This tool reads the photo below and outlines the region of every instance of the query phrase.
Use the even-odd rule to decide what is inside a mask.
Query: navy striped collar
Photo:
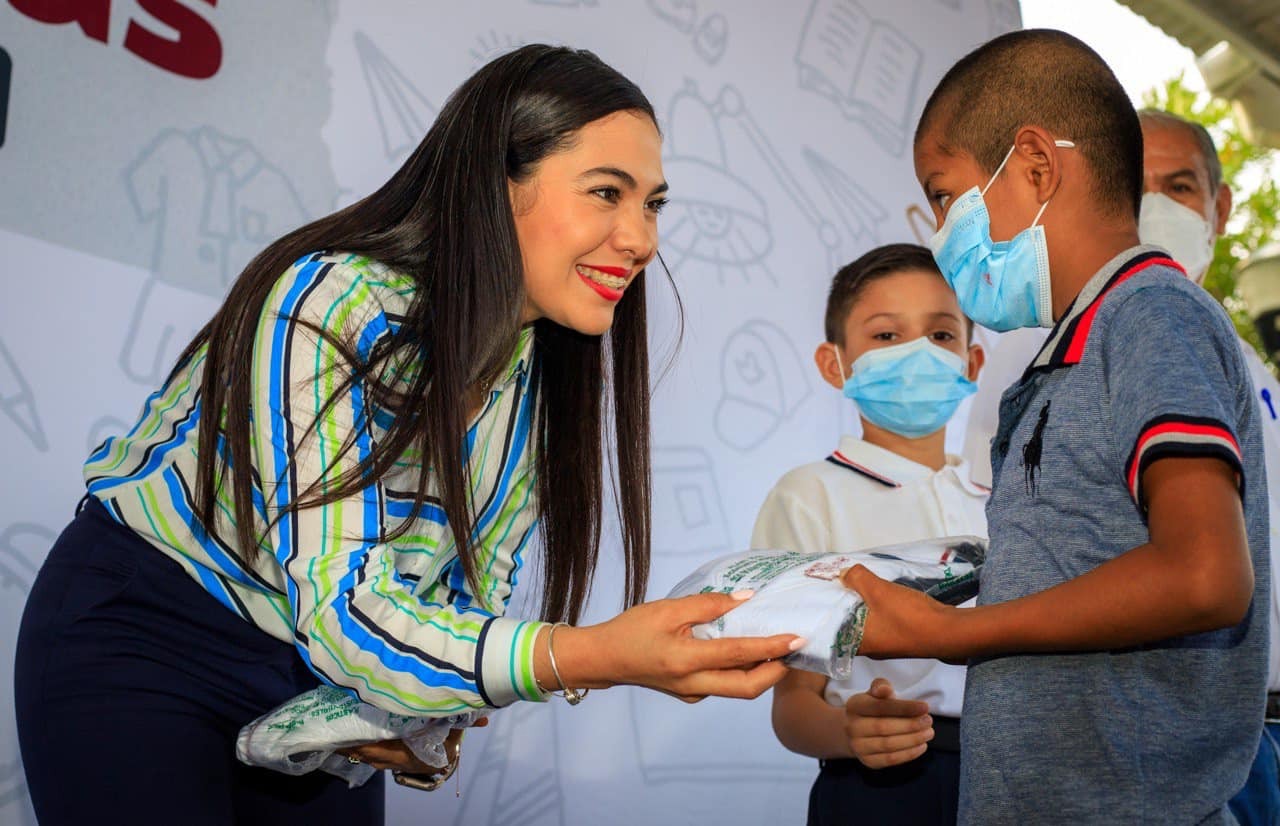
[[[1183,269],[1164,249],[1151,245],[1142,245],[1125,251],[1108,262],[1086,284],[1059,321],[1027,371],[1050,369],[1078,364],[1084,355],[1094,319],[1106,295],[1118,285],[1151,266],[1161,266],[1173,268],[1185,274]]]
[[[869,467],[858,463],[846,456],[838,449],[827,457],[825,461],[850,470],[889,488],[901,488],[902,484],[889,477],[877,472]]]
[[[894,489],[929,478],[935,473],[932,469],[883,448],[851,436],[843,436],[838,448],[824,460],[828,463],[860,475],[887,488]],[[972,481],[968,463],[963,458],[947,455],[947,465],[937,473],[953,472],[961,486],[970,493],[977,496],[986,496],[990,490]]]

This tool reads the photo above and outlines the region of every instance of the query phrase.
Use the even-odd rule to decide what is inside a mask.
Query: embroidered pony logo
[[[1025,481],[1027,493],[1034,497],[1038,492],[1038,476],[1040,472],[1043,449],[1043,435],[1048,422],[1050,401],[1046,401],[1040,413],[1032,435],[1023,448],[1023,463],[1025,474]]]

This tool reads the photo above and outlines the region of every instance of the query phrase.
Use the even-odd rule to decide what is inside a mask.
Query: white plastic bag
[[[237,758],[246,764],[268,768],[288,774],[299,775],[318,769],[346,779],[351,787],[363,785],[377,770],[365,763],[352,763],[344,756],[333,753],[336,749],[387,740],[403,740],[416,757],[434,768],[445,768],[449,762],[443,744],[452,729],[470,727],[482,715],[475,711],[446,717],[433,718],[398,715],[375,707],[340,689],[323,686],[294,698],[243,727],[237,737]]]
[[[744,589],[754,589],[755,596],[716,620],[693,627],[693,636],[703,639],[795,633],[806,638],[807,645],[783,659],[789,667],[821,673],[833,678],[847,677],[861,641],[867,610],[858,594],[842,585],[839,572],[860,563],[882,578],[913,587],[951,605],[963,602],[977,594],[978,573],[985,555],[986,540],[967,535],[906,543],[841,554],[807,554],[793,551],[759,550],[730,555],[708,562],[675,586],[668,596],[677,597],[706,592],[731,592]]]

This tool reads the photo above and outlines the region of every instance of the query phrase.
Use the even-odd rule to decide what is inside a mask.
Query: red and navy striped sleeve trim
[[[827,457],[826,461],[864,476],[887,487],[894,488],[902,487],[900,483],[863,465],[854,462],[839,451],[837,451]]]
[[[1071,319],[1056,345],[1049,362],[1051,366],[1074,365],[1079,363],[1083,357],[1093,322],[1106,295],[1118,285],[1151,266],[1163,266],[1173,268],[1185,273],[1183,267],[1171,258],[1161,252],[1147,252],[1136,256],[1119,269],[1109,280],[1089,305]]]
[[[1229,427],[1216,419],[1168,415],[1163,415],[1150,420],[1141,430],[1125,467],[1126,479],[1130,493],[1136,503],[1142,506],[1141,489],[1142,474],[1151,463],[1159,459],[1171,457],[1215,457],[1227,462],[1239,476],[1243,487],[1243,467],[1239,443]]]

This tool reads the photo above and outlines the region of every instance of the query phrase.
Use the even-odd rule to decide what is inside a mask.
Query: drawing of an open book
[[[874,18],[854,0],[815,0],[805,23],[796,56],[800,88],[811,90],[835,103],[846,118],[862,123],[882,147],[895,156],[904,151],[909,115],[912,109],[923,55],[919,47],[898,30]]]

